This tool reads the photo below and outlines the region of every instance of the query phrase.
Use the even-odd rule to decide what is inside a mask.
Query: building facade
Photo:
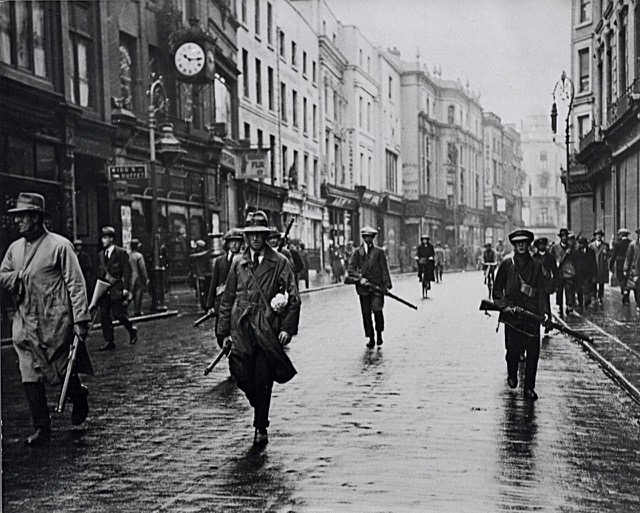
[[[572,117],[572,139],[571,154],[577,164],[571,168],[569,193],[573,231],[587,233],[601,227],[609,237],[622,227],[634,230],[640,226],[640,125],[638,121],[640,113],[640,3],[628,0],[614,1],[602,0],[589,2],[573,0],[572,7],[572,75],[576,96],[576,107]]]

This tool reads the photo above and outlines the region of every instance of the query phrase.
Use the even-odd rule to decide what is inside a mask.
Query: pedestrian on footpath
[[[534,241],[534,245],[537,251],[532,256],[541,263],[544,279],[544,285],[543,289],[545,296],[547,310],[550,312],[550,296],[556,291],[558,279],[558,271],[555,258],[548,251],[548,238],[544,237],[540,237]],[[545,327],[545,333],[547,333],[551,330]]]
[[[588,240],[584,237],[578,238],[578,245],[577,249],[573,254],[574,264],[576,271],[576,284],[577,300],[578,306],[583,306],[587,307],[591,304],[593,289],[593,285],[597,272],[597,264],[595,252],[588,245]]]
[[[590,243],[589,246],[594,252],[596,256],[596,262],[597,270],[593,286],[593,295],[599,305],[603,305],[604,286],[609,283],[609,269],[610,247],[603,239],[605,234],[602,229],[597,229],[594,233],[595,240]]]
[[[375,321],[375,334],[377,334],[377,345],[383,345],[384,317],[383,311],[384,303],[384,294],[367,287],[371,283],[386,292],[392,288],[390,274],[385,254],[383,250],[372,243],[378,231],[368,225],[361,229],[362,244],[352,255],[348,265],[348,276],[355,284],[360,303],[365,335],[368,339],[367,348],[373,348],[376,343],[376,337],[374,337],[374,326],[372,320],[372,314]]]
[[[131,251],[129,256],[132,270],[131,281],[131,292],[133,297],[134,311],[134,316],[143,316],[142,307],[143,296],[149,285],[149,280],[144,257],[140,251],[141,247],[140,241],[135,238],[131,240]]]
[[[309,277],[310,263],[309,256],[304,243],[300,243],[300,249],[299,253],[303,263],[303,269],[298,277],[299,280],[303,280],[305,283],[305,288],[309,290]]]
[[[428,282],[435,281],[434,271],[435,253],[434,247],[430,242],[430,237],[424,233],[421,237],[421,243],[418,247],[417,253],[418,261],[418,280],[421,282],[426,279]]]
[[[626,286],[629,293],[633,290],[636,303],[636,309],[640,312],[640,247],[640,227],[635,231],[638,236],[637,240],[630,243],[627,249],[624,266],[624,273],[627,282]]]
[[[217,316],[216,325],[219,321],[220,315],[220,306],[226,285],[226,281],[234,258],[239,254],[243,241],[243,233],[241,229],[234,228],[226,232],[223,238],[223,243],[225,247],[225,253],[215,258],[212,267],[212,275],[207,296],[206,307],[209,314]],[[217,336],[217,343],[222,349],[223,345],[223,337]],[[214,334],[216,332],[214,327]]]
[[[506,251],[502,239],[498,239],[498,241],[495,249],[498,257],[498,263],[502,262],[503,259]]]
[[[567,313],[572,314],[575,301],[575,276],[576,274],[572,259],[570,255],[573,250],[573,241],[569,239],[569,230],[565,228],[561,228],[558,234],[560,241],[551,247],[550,252],[556,260],[556,264],[558,269],[558,275],[556,295],[556,301],[559,311],[559,315],[563,316],[563,299],[566,299]]]
[[[453,266],[453,253],[448,245],[445,244],[444,249],[445,258],[444,265],[445,269],[448,269]]]
[[[224,344],[232,343],[229,359],[230,371],[239,387],[246,395],[254,411],[254,445],[263,447],[268,441],[269,413],[273,383],[287,383],[297,372],[283,349],[298,331],[301,302],[292,269],[286,257],[276,252],[267,242],[270,231],[266,214],[261,210],[248,215],[243,232],[249,245],[243,254],[233,260],[220,306],[220,315],[216,334],[223,338]]]
[[[400,272],[401,274],[405,272],[405,268],[408,268],[410,264],[408,247],[404,241],[402,241],[399,247],[398,252],[398,259],[400,267]]]
[[[15,300],[15,310],[12,335],[14,348],[17,354],[21,377],[35,432],[24,441],[29,446],[48,444],[51,438],[51,420],[47,403],[45,382],[52,386],[64,383],[70,348],[76,334],[80,339],[76,363],[69,382],[67,397],[73,404],[71,421],[73,425],[81,425],[88,415],[89,407],[87,399],[88,391],[81,383],[77,373],[94,374],[84,342],[88,332],[90,317],[88,309],[86,288],[80,265],[71,242],[60,235],[49,232],[43,224],[46,215],[44,196],[33,193],[20,193],[15,208],[8,210],[8,214],[13,215],[21,238],[10,245],[0,267],[0,287],[12,294]]]
[[[442,282],[443,271],[445,264],[446,257],[444,249],[442,247],[441,242],[437,241],[436,246],[434,250],[435,255],[434,268],[434,272],[436,280],[436,284]]]
[[[129,341],[132,346],[138,339],[137,329],[128,318],[127,309],[130,297],[132,271],[128,253],[122,248],[115,244],[116,231],[112,226],[102,227],[102,234],[101,241],[104,248],[99,255],[99,278],[111,284],[109,291],[103,295],[99,302],[102,332],[106,343],[100,347],[99,351],[115,350],[113,323],[112,318],[119,320],[129,334]]]
[[[614,244],[610,264],[610,270],[615,275],[621,290],[623,304],[629,303],[629,291],[627,287],[627,281],[624,271],[624,267],[627,251],[631,241],[629,237],[630,231],[625,228],[618,229],[618,239]]]
[[[515,389],[518,385],[518,368],[521,352],[525,351],[525,373],[523,392],[525,399],[535,401],[538,397],[535,387],[540,348],[540,325],[536,322],[519,317],[512,307],[520,307],[538,315],[550,316],[544,291],[544,278],[542,270],[542,264],[529,253],[529,247],[535,237],[529,230],[516,230],[509,234],[509,239],[514,248],[513,256],[505,257],[499,266],[494,284],[493,295],[494,302],[501,308],[500,319],[504,324],[505,334],[506,357],[509,387]]]

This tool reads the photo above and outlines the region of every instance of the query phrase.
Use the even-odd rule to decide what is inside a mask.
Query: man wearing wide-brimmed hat
[[[597,270],[593,286],[593,294],[599,304],[602,305],[604,293],[604,285],[609,283],[609,268],[610,248],[608,243],[603,240],[605,233],[603,229],[597,229],[594,233],[595,238],[589,245],[596,255]]]
[[[273,382],[285,383],[294,377],[296,371],[283,348],[298,331],[301,302],[291,266],[287,258],[275,251],[267,242],[270,230],[267,216],[262,210],[248,214],[243,232],[249,246],[243,254],[233,259],[220,305],[217,335],[222,338],[224,344],[231,343],[232,347],[229,357],[229,366],[231,373],[239,387],[246,395],[254,411],[254,445],[263,447],[268,441],[269,413]]]
[[[504,258],[499,267],[496,275],[493,292],[493,300],[501,308],[500,319],[505,325],[506,356],[509,388],[516,389],[518,384],[518,368],[521,352],[526,354],[523,393],[525,399],[534,400],[538,398],[535,387],[540,347],[540,324],[518,316],[510,307],[520,307],[538,315],[550,316],[544,286],[544,277],[541,263],[530,255],[529,248],[534,238],[533,233],[528,230],[516,230],[509,234],[509,239],[514,248],[513,256]]]
[[[561,228],[558,234],[560,241],[552,246],[549,252],[554,256],[558,270],[558,274],[556,296],[556,302],[559,311],[559,315],[563,315],[563,297],[566,297],[567,309],[567,313],[572,313],[575,301],[575,268],[572,261],[571,253],[574,249],[575,238],[570,240],[570,231],[566,228]]]
[[[225,252],[215,258],[212,267],[212,274],[207,297],[206,308],[211,315],[219,316],[220,306],[230,268],[233,260],[239,253],[244,239],[242,230],[235,228],[226,232],[223,237],[223,243]],[[218,345],[222,348],[222,338],[218,337]]]
[[[627,287],[627,280],[624,271],[624,267],[627,251],[631,242],[629,237],[630,232],[627,228],[622,228],[617,231],[618,240],[614,243],[610,262],[609,264],[611,272],[614,273],[620,287],[622,295],[622,303],[624,304],[629,303],[629,291]]]
[[[43,224],[46,213],[44,196],[34,193],[20,193],[15,208],[8,210],[8,214],[13,215],[21,237],[10,245],[0,267],[0,286],[14,296],[16,309],[13,320],[13,344],[16,349],[23,386],[36,432],[25,440],[26,445],[35,446],[49,443],[51,436],[51,421],[48,409],[45,382],[54,385],[62,384],[65,376],[70,347],[75,333],[80,339],[77,362],[70,379],[67,396],[73,404],[71,423],[77,426],[85,421],[89,410],[87,390],[81,383],[77,373],[94,374],[84,343],[90,319],[85,282],[72,243],[62,236],[48,231]]]
[[[348,277],[350,281],[356,284],[356,290],[359,298],[365,335],[368,339],[367,347],[371,349],[377,344],[381,346],[383,342],[382,335],[384,328],[384,295],[367,287],[370,283],[385,291],[391,289],[392,285],[386,257],[383,249],[374,245],[373,241],[377,233],[376,228],[366,226],[361,229],[362,245],[352,254],[348,266]],[[375,323],[375,337],[372,316]]]

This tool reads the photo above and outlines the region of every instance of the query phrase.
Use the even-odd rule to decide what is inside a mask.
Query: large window
[[[590,90],[590,71],[589,52],[589,48],[585,48],[578,51],[578,61],[580,78],[579,83],[579,92],[586,92]]]
[[[308,135],[308,99],[303,97],[303,131],[304,135]]]
[[[579,21],[581,23],[587,22],[591,20],[591,0],[580,0],[580,4]]]
[[[398,177],[397,172],[397,155],[390,151],[386,149],[386,186],[387,190],[393,192],[397,192]]]
[[[262,104],[262,80],[261,67],[261,63],[260,59],[255,59],[255,71],[256,99],[256,103]]]
[[[280,99],[281,117],[282,121],[286,123],[287,121],[287,113],[286,90],[286,84],[282,82],[281,81],[280,88]]]
[[[273,8],[271,3],[267,3],[267,40],[268,44],[273,45]]]
[[[243,90],[243,95],[247,98],[249,98],[249,61],[248,52],[245,48],[242,51],[242,58]]]
[[[94,47],[94,37],[96,37],[95,25],[95,3],[90,1],[75,1],[70,3],[71,18],[70,23],[70,32],[72,48],[72,57],[70,79],[70,88],[73,102],[83,107],[93,107],[96,101],[95,94],[95,73],[98,68],[95,64]]]
[[[50,51],[51,45],[49,40],[50,6],[49,2],[34,1],[30,2],[22,1],[14,2],[2,1],[0,5],[0,61],[43,78],[50,78]]]
[[[261,0],[255,0],[255,6],[254,10],[255,20],[255,31],[256,35],[260,35],[261,31],[260,17],[261,15],[260,8],[260,4]]]
[[[272,67],[268,67],[267,72],[268,70],[268,107],[270,110],[274,110],[274,71]]]
[[[455,124],[455,106],[453,105],[449,105],[447,111],[448,117],[447,115],[448,124],[452,124],[451,125]]]
[[[294,128],[299,126],[298,113],[298,96],[297,91],[293,90],[292,91],[292,112],[293,124]]]

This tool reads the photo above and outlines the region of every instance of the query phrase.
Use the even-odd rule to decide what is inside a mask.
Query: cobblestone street
[[[497,315],[487,319],[477,307],[485,292],[479,272],[446,274],[443,284],[435,285],[428,299],[421,299],[416,276],[395,277],[393,292],[419,305],[417,313],[389,299],[386,303],[387,328],[383,347],[367,350],[354,288],[341,287],[304,295],[300,334],[292,341],[288,352],[299,373],[288,385],[275,385],[271,414],[270,443],[263,451],[252,450],[251,407],[229,377],[226,361],[205,378],[202,371],[217,352],[208,326],[200,330],[191,327],[198,314],[195,308],[176,317],[140,325],[140,343],[129,347],[123,330],[117,331],[117,351],[106,354],[95,351],[102,341],[98,331],[89,340],[97,375],[89,380],[91,413],[82,429],[72,429],[68,418],[54,417],[54,436],[50,448],[29,451],[20,441],[31,429],[12,348],[2,349],[3,512],[253,512],[494,512],[511,511],[632,512],[640,510],[640,412],[636,403],[608,378],[578,344],[557,333],[544,340],[536,388],[541,398],[532,405],[506,386],[503,332],[495,333]],[[51,411],[58,391],[49,390]]]

